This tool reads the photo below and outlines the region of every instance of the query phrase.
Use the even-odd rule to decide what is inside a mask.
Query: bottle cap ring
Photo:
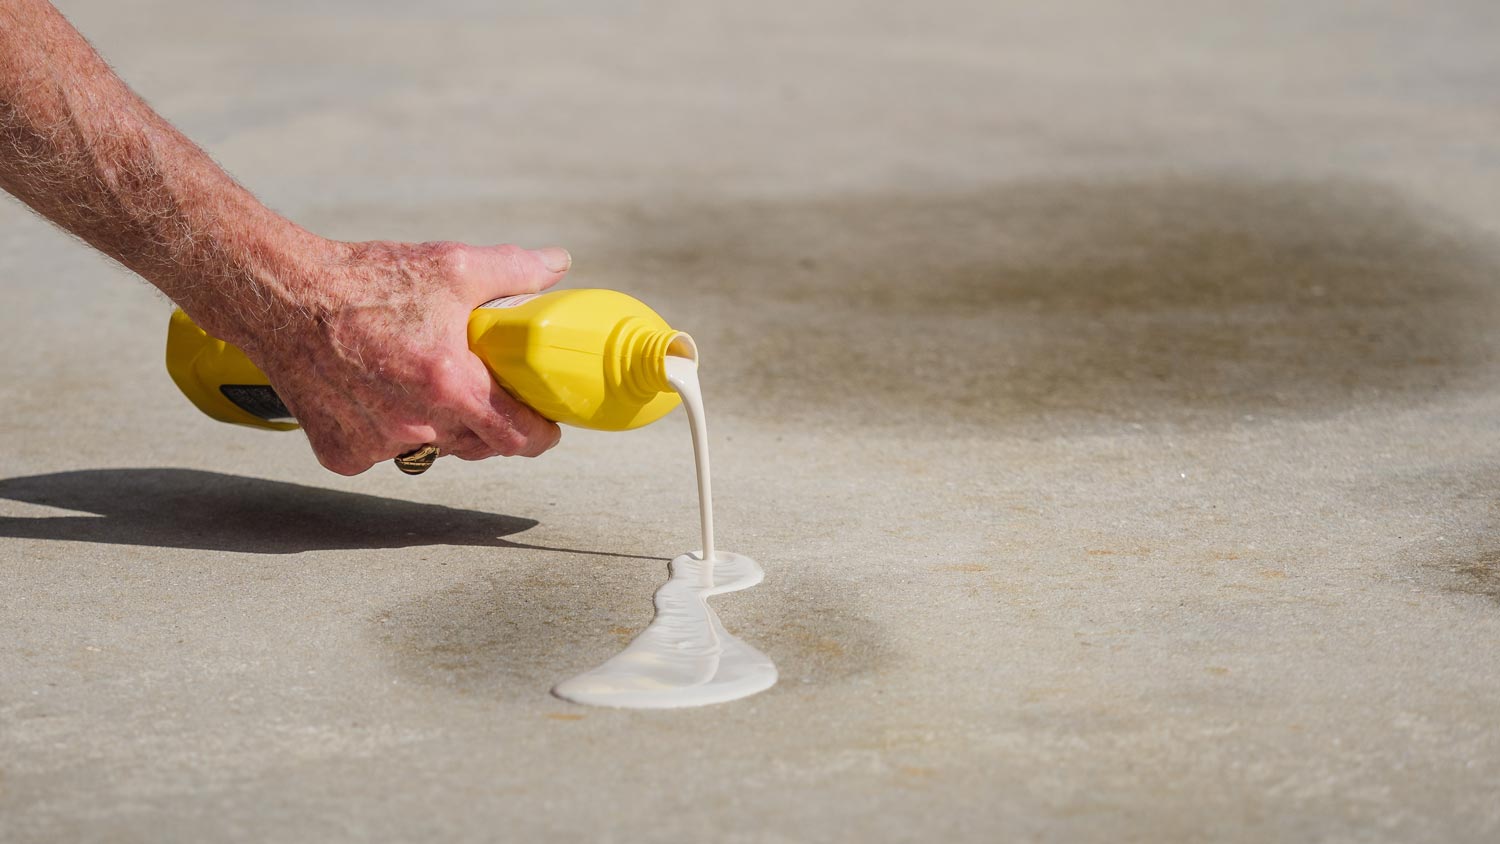
[[[426,471],[440,455],[439,446],[428,444],[419,448],[396,457],[393,462],[404,473],[410,475],[418,475]]]

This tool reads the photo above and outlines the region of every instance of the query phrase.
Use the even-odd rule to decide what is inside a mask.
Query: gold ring
[[[411,475],[418,475],[426,471],[440,455],[440,448],[434,445],[428,444],[394,458],[395,465],[404,473]]]

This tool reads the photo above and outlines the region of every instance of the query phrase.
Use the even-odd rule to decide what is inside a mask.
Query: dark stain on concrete
[[[1495,250],[1387,189],[1347,183],[1171,181],[1156,183],[1019,185],[987,195],[921,199],[881,198],[796,206],[746,205],[649,218],[629,233],[630,265],[646,268],[638,283],[667,278],[694,291],[680,307],[669,287],[659,297],[687,320],[711,313],[705,346],[708,364],[752,388],[740,397],[721,389],[715,399],[740,404],[734,412],[806,415],[913,424],[934,416],[972,429],[1051,419],[1165,419],[1207,422],[1255,414],[1310,415],[1366,402],[1415,401],[1451,387],[1493,358],[1485,335],[1497,311]]]
[[[1457,588],[1461,591],[1469,594],[1482,595],[1500,604],[1500,550],[1494,550],[1481,554],[1476,559],[1454,566],[1455,572],[1463,578],[1463,584]]]
[[[1394,517],[1427,526],[1420,535],[1440,529],[1441,534],[1413,541],[1405,531],[1401,531],[1402,548],[1397,558],[1412,567],[1397,584],[1415,583],[1428,591],[1485,598],[1500,608],[1500,493],[1500,467],[1490,453],[1474,453],[1458,460],[1442,448],[1428,455],[1434,464],[1390,472],[1375,471],[1351,487],[1353,506],[1378,518]]]
[[[372,634],[390,659],[394,671],[406,681],[450,689],[456,693],[500,697],[544,694],[572,668],[584,670],[588,659],[602,660],[619,646],[607,632],[610,625],[633,622],[632,614],[650,616],[649,599],[632,606],[624,597],[629,581],[641,581],[638,587],[651,594],[645,578],[632,577],[626,566],[603,564],[568,562],[539,570],[529,567],[501,568],[395,605],[372,616]]]
[[[500,568],[382,610],[371,618],[373,637],[389,657],[392,668],[402,679],[467,695],[508,698],[544,695],[554,684],[605,661],[624,646],[615,628],[639,632],[652,617],[651,595],[666,578],[666,565],[643,565],[598,559],[557,561],[556,566]],[[847,591],[813,581],[775,588],[770,583],[711,600],[729,630],[773,657],[785,681],[835,682],[871,670],[887,653],[880,631]]]
[[[410,229],[452,237],[538,230],[538,218],[575,252],[571,285],[614,287],[637,293],[698,338],[714,380],[714,406],[739,415],[859,427],[933,425],[958,433],[1146,420],[1218,426],[1246,415],[1309,416],[1375,403],[1418,402],[1461,385],[1495,359],[1488,329],[1500,311],[1494,289],[1500,266],[1494,242],[1387,187],[1350,181],[1261,181],[1224,175],[1128,181],[1034,181],[957,195],[877,195],[810,200],[656,201],[627,206],[448,206],[415,210]]]
[[[1476,550],[1472,555],[1455,558],[1435,564],[1436,568],[1445,573],[1444,588],[1456,593],[1484,597],[1500,606],[1500,549]],[[1493,530],[1488,535],[1495,535]]]

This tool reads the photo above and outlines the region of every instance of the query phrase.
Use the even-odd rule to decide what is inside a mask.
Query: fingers
[[[309,442],[320,463],[327,469],[340,475],[351,476],[361,474],[375,464],[385,462],[415,450],[429,443],[437,445],[441,456],[450,456],[469,461],[477,461],[497,456],[500,452],[468,428],[420,443],[389,443],[362,449],[356,439],[339,435],[324,435],[320,427],[308,431]]]
[[[444,438],[437,443],[442,455],[449,455],[468,461],[477,461],[497,456],[498,452],[471,430],[465,428]]]
[[[385,462],[430,444],[438,446],[441,455],[451,455],[467,460],[481,460],[499,453],[474,432],[461,425],[444,425],[442,432],[431,424],[391,423],[379,425],[363,414],[355,414],[351,418],[362,419],[371,424],[352,424],[318,408],[301,415],[299,419],[317,458],[324,467],[338,474],[349,476],[360,474],[375,464]]]
[[[469,354],[438,369],[428,383],[430,390],[426,397],[426,408],[434,421],[429,425],[393,425],[385,429],[373,448],[362,450],[345,438],[328,450],[324,465],[338,473],[358,473],[370,465],[408,452],[430,443],[439,447],[441,454],[468,460],[480,460],[496,456],[538,456],[552,447],[561,439],[559,427],[509,396],[492,378],[482,360]]]
[[[567,250],[557,247],[529,250],[512,245],[484,246],[452,245],[452,254],[447,259],[447,267],[454,281],[458,283],[473,308],[496,298],[542,291],[563,278],[573,261]]]
[[[388,445],[378,451],[383,454],[389,453],[388,459],[408,453],[428,444],[437,445],[441,456],[451,456],[468,461],[478,461],[497,456],[537,456],[556,444],[560,435],[555,425],[541,418],[528,408],[516,405],[524,421],[516,422],[510,417],[503,417],[498,421],[478,422],[487,428],[488,439],[466,426],[461,426],[448,433],[435,436],[421,443],[402,443],[398,445]],[[340,468],[352,468],[355,464],[343,464],[336,457],[331,465],[325,461],[324,466],[336,471]],[[474,414],[474,418],[485,421],[492,412],[492,408],[483,408]],[[356,474],[369,466],[365,463],[350,474]]]
[[[557,425],[524,405],[508,394],[490,376],[482,361],[475,357],[472,361],[477,370],[475,374],[475,388],[470,396],[463,422],[499,455],[535,457],[555,446],[560,439],[561,433]]]

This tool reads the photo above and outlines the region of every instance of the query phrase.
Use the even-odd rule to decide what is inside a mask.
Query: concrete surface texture
[[[682,414],[630,435],[573,431],[543,460],[447,464],[414,481],[385,466],[350,480],[322,472],[299,437],[230,428],[203,419],[172,389],[160,362],[168,306],[150,289],[9,203],[0,204],[0,421],[7,445],[0,496],[0,833],[5,841],[1493,841],[1500,837],[1500,153],[1500,8],[1492,2],[622,3],[368,2],[67,2],[60,4],[128,80],[272,205],[326,236],[566,244],[577,257],[570,284],[635,292],[699,339],[704,355],[722,544],[764,563],[767,583],[717,602],[727,626],[778,660],[783,682],[755,699],[695,711],[651,713],[585,709],[549,697],[550,685],[605,658],[645,624],[668,557],[696,546],[691,457]]]

